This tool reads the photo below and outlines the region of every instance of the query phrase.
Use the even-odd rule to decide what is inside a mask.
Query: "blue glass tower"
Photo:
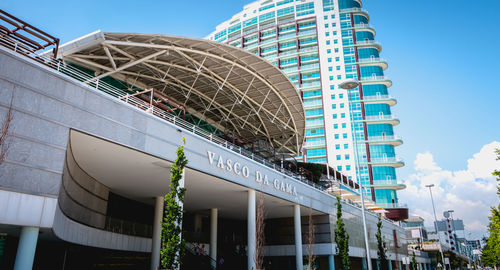
[[[398,203],[397,190],[405,187],[397,181],[396,169],[405,164],[395,153],[394,147],[402,144],[401,138],[395,135],[393,127],[400,122],[392,113],[391,108],[397,101],[389,95],[388,88],[392,86],[392,81],[383,74],[388,65],[380,56],[381,46],[375,39],[376,31],[369,24],[369,14],[362,7],[361,0],[261,0],[245,6],[243,10],[218,26],[207,38],[239,47],[261,56],[282,70],[302,93],[306,119],[306,138],[303,149],[303,159],[308,162],[325,163],[362,183],[366,188],[366,195],[388,211],[387,216],[396,220],[404,218],[407,214],[407,209]],[[340,88],[340,83],[347,79],[357,79],[360,83],[359,87],[348,91]]]

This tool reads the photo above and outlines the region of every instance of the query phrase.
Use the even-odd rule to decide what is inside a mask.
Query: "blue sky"
[[[434,163],[443,170],[453,172],[468,170],[468,161],[486,145],[500,140],[500,121],[498,113],[500,93],[495,79],[500,78],[498,45],[500,41],[498,15],[500,1],[494,0],[469,1],[459,0],[428,0],[412,1],[390,0],[364,0],[364,8],[370,12],[370,22],[377,31],[376,39],[383,45],[382,57],[388,60],[389,68],[386,73],[394,82],[389,92],[399,100],[393,111],[402,120],[395,133],[404,137],[404,144],[395,151],[406,160],[406,166],[398,171],[399,178],[404,180],[417,178],[419,165],[415,163],[418,154],[430,154]],[[217,1],[92,1],[66,1],[56,0],[48,2],[33,1],[3,0],[0,4],[1,8],[58,37],[65,42],[98,29],[103,31],[156,33],[199,37],[203,37],[213,31],[215,26],[241,10],[244,4],[252,2],[231,0]]]

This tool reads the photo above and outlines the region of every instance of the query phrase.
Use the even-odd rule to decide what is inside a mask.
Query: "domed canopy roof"
[[[251,141],[265,139],[278,152],[289,152],[299,156],[304,137],[305,119],[303,106],[300,94],[284,73],[268,62],[258,56],[238,48],[207,40],[166,35],[125,33],[105,33],[97,31],[60,47],[58,57],[81,66],[94,70],[98,75],[92,81],[109,76],[142,89],[154,88],[183,105],[189,113],[224,132],[231,132]]]

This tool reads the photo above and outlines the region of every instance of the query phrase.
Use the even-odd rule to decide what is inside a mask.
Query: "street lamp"
[[[441,256],[444,269],[446,269],[446,265],[444,259],[444,255],[441,246],[441,241],[439,233],[437,227],[437,218],[434,203],[433,199],[432,192],[431,188],[434,187],[434,184],[428,184],[430,185],[425,185],[425,187],[428,187],[430,192],[431,199],[433,210],[435,220],[434,225],[436,233],[439,239],[439,249]]]
[[[368,238],[366,219],[365,211],[364,194],[363,185],[360,177],[360,181],[358,183],[360,187],[362,216],[363,225],[365,245],[367,262],[368,270],[372,270],[372,267],[370,253]],[[340,84],[340,88],[346,90],[348,99],[349,109],[351,122],[354,120],[352,110],[353,108],[350,96],[350,90],[351,90],[359,86],[359,81],[352,79],[348,79]],[[352,123],[351,124],[353,135],[355,152],[356,170],[356,177],[358,176],[359,170],[359,158],[357,142],[356,129],[355,125]]]

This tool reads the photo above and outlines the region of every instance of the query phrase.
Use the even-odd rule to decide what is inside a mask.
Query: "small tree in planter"
[[[264,259],[264,255],[265,233],[265,220],[264,199],[260,196],[257,209],[256,224],[256,246],[254,259],[257,270],[263,269]]]
[[[412,270],[418,270],[417,265],[415,253],[416,252],[412,251],[411,267]]]
[[[181,259],[184,253],[185,242],[182,238],[183,205],[184,201],[185,188],[181,187],[179,181],[184,177],[184,169],[188,162],[185,156],[184,151],[185,138],[183,136],[183,145],[179,146],[177,150],[177,157],[174,163],[171,167],[171,177],[169,186],[170,190],[168,194],[166,194],[164,202],[164,214],[162,223],[161,238],[161,266],[165,269],[179,269]]]
[[[382,226],[382,221],[380,217],[378,219],[377,227],[376,240],[377,238],[378,255],[381,269],[384,270],[388,269],[388,263],[386,255],[387,248],[386,247],[385,237],[383,237],[381,232]]]
[[[342,218],[342,208],[340,200],[340,197],[337,196],[337,202],[335,203],[337,207],[337,211],[336,216],[337,217],[336,226],[334,233],[335,235],[335,239],[341,260],[341,270],[350,270],[349,247],[348,240],[349,242],[349,235],[345,229],[345,225]]]
[[[313,246],[315,243],[315,238],[314,240],[315,232],[312,214],[312,206],[309,207],[308,228],[308,244],[307,249],[308,247],[308,253],[307,257],[308,261],[307,266],[307,270],[316,270],[316,266],[315,264],[316,260],[316,256],[313,252]]]

